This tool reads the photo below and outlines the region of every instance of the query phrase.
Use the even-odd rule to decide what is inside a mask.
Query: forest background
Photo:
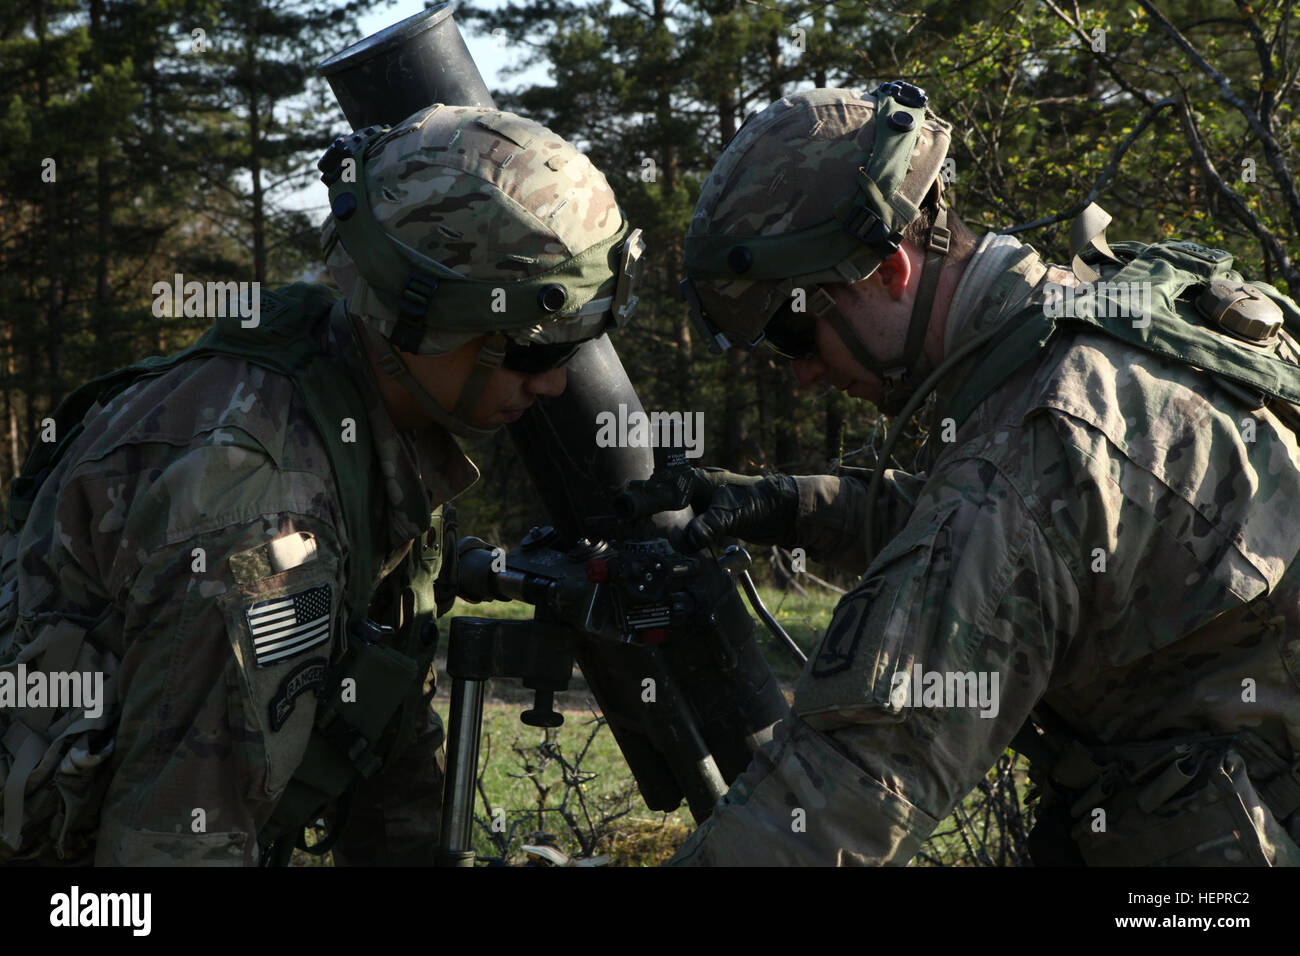
[[[955,124],[948,196],[975,232],[1010,231],[1056,262],[1066,262],[1068,220],[1092,199],[1114,215],[1110,239],[1188,238],[1231,251],[1241,272],[1300,294],[1300,265],[1290,257],[1300,232],[1296,168],[1298,27],[1292,3],[1195,2],[1006,0],[948,3],[773,0],[526,0],[494,6],[462,2],[455,17],[467,35],[492,35],[517,59],[516,75],[547,77],[492,90],[498,106],[531,116],[582,147],[608,177],[631,221],[644,229],[649,251],[638,321],[614,340],[646,408],[704,412],[706,463],[746,472],[820,473],[872,461],[884,428],[871,406],[825,388],[797,389],[788,366],[763,351],[712,356],[695,333],[677,296],[682,242],[701,183],[746,117],[789,92],[828,85],[868,92],[882,81],[901,77],[928,90],[936,113]],[[346,122],[313,65],[361,37],[357,22],[383,5],[301,0],[0,0],[0,478],[7,487],[50,410],[77,383],[146,355],[176,351],[198,336],[207,319],[155,317],[153,285],[178,273],[205,281],[260,281],[267,289],[304,278],[328,281],[318,259],[319,216],[292,200],[319,186],[314,162]],[[505,434],[474,453],[485,477],[462,501],[462,530],[511,547],[544,513]]]

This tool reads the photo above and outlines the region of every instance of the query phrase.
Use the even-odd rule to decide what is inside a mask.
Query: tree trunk
[[[844,403],[841,393],[833,392],[827,395],[825,403],[824,450],[826,463],[836,460],[842,454],[845,419]]]
[[[814,45],[820,46],[820,38],[824,32],[822,10],[821,6],[815,6],[812,11],[812,28],[809,33],[804,55],[811,53]],[[820,89],[827,87],[827,75],[824,62],[819,54],[814,55],[814,70],[813,79],[815,87]]]
[[[734,471],[739,469],[742,445],[745,439],[744,402],[745,353],[732,347],[725,354],[725,367],[723,421],[723,447],[719,462],[722,467]]]
[[[776,413],[773,419],[774,445],[775,457],[771,467],[782,471],[799,466],[800,446],[794,414],[796,403],[792,380],[789,370],[768,360],[762,363],[759,377],[764,383],[761,388],[775,401]],[[769,37],[767,53],[769,75],[768,95],[772,103],[783,97],[783,83],[780,76],[781,64],[778,32],[774,30]]]
[[[726,352],[725,361],[722,450],[719,465],[729,470],[737,470],[739,466],[741,446],[745,438],[744,421],[744,393],[745,355],[733,347]],[[735,73],[731,72],[718,106],[719,128],[723,147],[730,142],[737,130],[736,116],[737,108],[735,93]]]
[[[250,150],[248,167],[252,185],[252,223],[254,254],[254,279],[260,283],[265,283],[267,264],[265,226],[264,190],[261,173],[261,116],[259,110],[259,97],[256,79],[256,34],[251,31],[245,48],[248,73],[247,104],[249,116],[249,134]]]
[[[4,476],[4,488],[18,472],[20,458],[19,435],[15,391],[14,330],[13,315],[5,314],[0,317],[3,326],[4,350],[3,373],[3,395],[5,419],[7,472]],[[0,243],[0,276],[9,275],[5,244]],[[3,234],[3,217],[0,215],[0,234]],[[0,198],[0,210],[5,205]]]
[[[661,140],[659,152],[659,190],[665,205],[670,204],[679,178],[677,146],[671,131],[673,119],[671,62],[665,42],[663,59],[656,65],[656,119]],[[675,343],[672,380],[675,394],[681,407],[688,409],[694,407],[696,393],[691,368],[693,346],[689,313],[683,308],[677,310],[673,333]],[[677,268],[682,258],[683,238],[675,232],[669,240],[663,290],[668,301],[676,300]],[[654,31],[658,40],[666,41],[672,38],[667,24],[666,0],[654,0],[653,15]]]
[[[789,370],[784,367],[773,367],[769,376],[769,387],[776,404],[775,430],[776,434],[774,467],[782,472],[797,469],[802,470],[801,451],[795,412],[797,401]]]
[[[92,330],[97,344],[100,359],[97,365],[101,371],[113,363],[113,338],[110,320],[115,311],[111,286],[112,234],[111,229],[113,202],[111,164],[105,150],[96,157],[96,257],[94,321]],[[90,28],[92,43],[97,49],[103,43],[102,30],[102,0],[90,0]]]
[[[67,178],[68,168],[58,168],[58,157],[52,157],[56,160],[55,171],[56,182],[43,182],[43,219],[48,287],[46,293],[46,334],[45,339],[49,376],[46,391],[51,407],[60,391],[62,342],[61,337],[62,305],[60,265],[58,250],[59,209],[57,193],[59,176]],[[45,64],[45,46],[46,32],[45,5],[43,0],[35,2],[36,31],[39,45],[38,98],[41,116],[47,115],[49,95]]]

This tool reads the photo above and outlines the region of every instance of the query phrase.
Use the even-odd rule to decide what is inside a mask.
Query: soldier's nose
[[[539,374],[528,376],[525,381],[525,387],[531,394],[550,396],[557,396],[563,392],[567,384],[567,369],[564,365]]]
[[[826,366],[818,358],[795,359],[791,364],[798,385],[805,386],[813,384],[824,378],[826,373]]]

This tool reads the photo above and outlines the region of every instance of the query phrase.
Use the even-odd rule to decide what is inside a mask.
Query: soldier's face
[[[901,354],[906,340],[907,321],[910,314],[910,298],[904,309],[869,279],[854,286],[825,287],[858,335],[859,339],[873,356],[890,358]],[[860,364],[832,326],[823,319],[816,319],[816,352],[812,357],[793,361],[791,366],[800,385],[826,383],[852,396],[878,403],[883,396],[883,383],[880,377]]]
[[[838,309],[847,319],[868,352],[879,360],[895,359],[904,352],[916,285],[919,280],[919,258],[914,261],[908,247],[895,252],[870,276],[853,284],[825,283],[821,286],[834,300]],[[825,382],[852,396],[879,403],[885,393],[882,379],[859,363],[833,326],[818,317],[816,331],[816,352],[811,358],[795,360],[792,365],[796,379],[802,386]]]
[[[538,396],[555,396],[563,392],[567,383],[567,368],[562,366],[542,373],[526,374],[501,368],[494,371],[486,386],[471,424],[481,428],[490,428],[518,420],[535,401]]]
[[[494,428],[518,420],[539,396],[552,396],[562,394],[567,382],[565,366],[530,375],[499,367],[491,373],[468,423],[477,428]],[[449,412],[455,408],[477,359],[481,346],[486,336],[466,343],[452,352],[441,355],[414,355],[402,352],[402,357],[419,383]]]

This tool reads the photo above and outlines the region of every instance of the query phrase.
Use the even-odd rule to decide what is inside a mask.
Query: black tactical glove
[[[722,469],[694,469],[697,476],[696,493],[690,502],[698,514],[686,527],[687,540],[693,547],[702,549],[726,537],[737,537],[753,543],[787,545],[793,544],[799,499],[798,488],[794,478],[781,474],[758,477],[736,475]],[[700,493],[705,482],[712,490],[708,493]]]

